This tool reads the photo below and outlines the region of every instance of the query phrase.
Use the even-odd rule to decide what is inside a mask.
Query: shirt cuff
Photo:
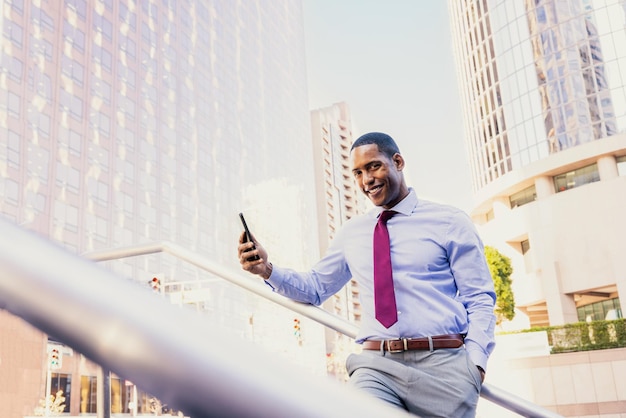
[[[264,282],[274,290],[280,287],[284,281],[284,275],[280,273],[282,273],[282,269],[272,264],[272,271],[269,278],[264,280]]]
[[[488,358],[483,352],[483,351],[478,348],[471,349],[473,348],[466,346],[468,353],[473,364],[480,367],[485,371],[487,370],[487,366]]]

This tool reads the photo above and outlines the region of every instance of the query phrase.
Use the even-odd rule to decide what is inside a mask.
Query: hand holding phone
[[[244,242],[252,241],[251,233],[250,232],[248,228],[247,224],[243,215],[243,213],[239,213],[239,216],[243,225],[245,233],[244,236]],[[257,255],[248,258],[247,261],[253,261],[258,260],[261,258]],[[257,248],[253,246],[249,251],[250,251]]]

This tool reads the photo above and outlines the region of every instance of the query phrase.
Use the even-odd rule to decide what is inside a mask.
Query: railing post
[[[97,418],[111,418],[111,394],[110,375],[110,371],[100,366],[97,373]]]

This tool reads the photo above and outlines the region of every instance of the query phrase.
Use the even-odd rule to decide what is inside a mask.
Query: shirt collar
[[[392,210],[401,214],[408,216],[413,212],[418,203],[418,199],[414,189],[411,187],[409,187],[409,194],[403,199],[399,202],[393,207],[388,210]],[[375,217],[378,218],[381,212],[388,209],[384,209],[379,207],[374,213]]]

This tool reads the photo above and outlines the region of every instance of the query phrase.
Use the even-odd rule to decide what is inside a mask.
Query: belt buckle
[[[408,351],[408,340],[407,338],[401,338],[403,339],[389,340],[386,341],[387,347],[387,351],[390,353],[400,353],[406,351]],[[391,350],[391,343],[396,341],[402,341],[403,343],[403,347],[399,349],[395,350]]]

